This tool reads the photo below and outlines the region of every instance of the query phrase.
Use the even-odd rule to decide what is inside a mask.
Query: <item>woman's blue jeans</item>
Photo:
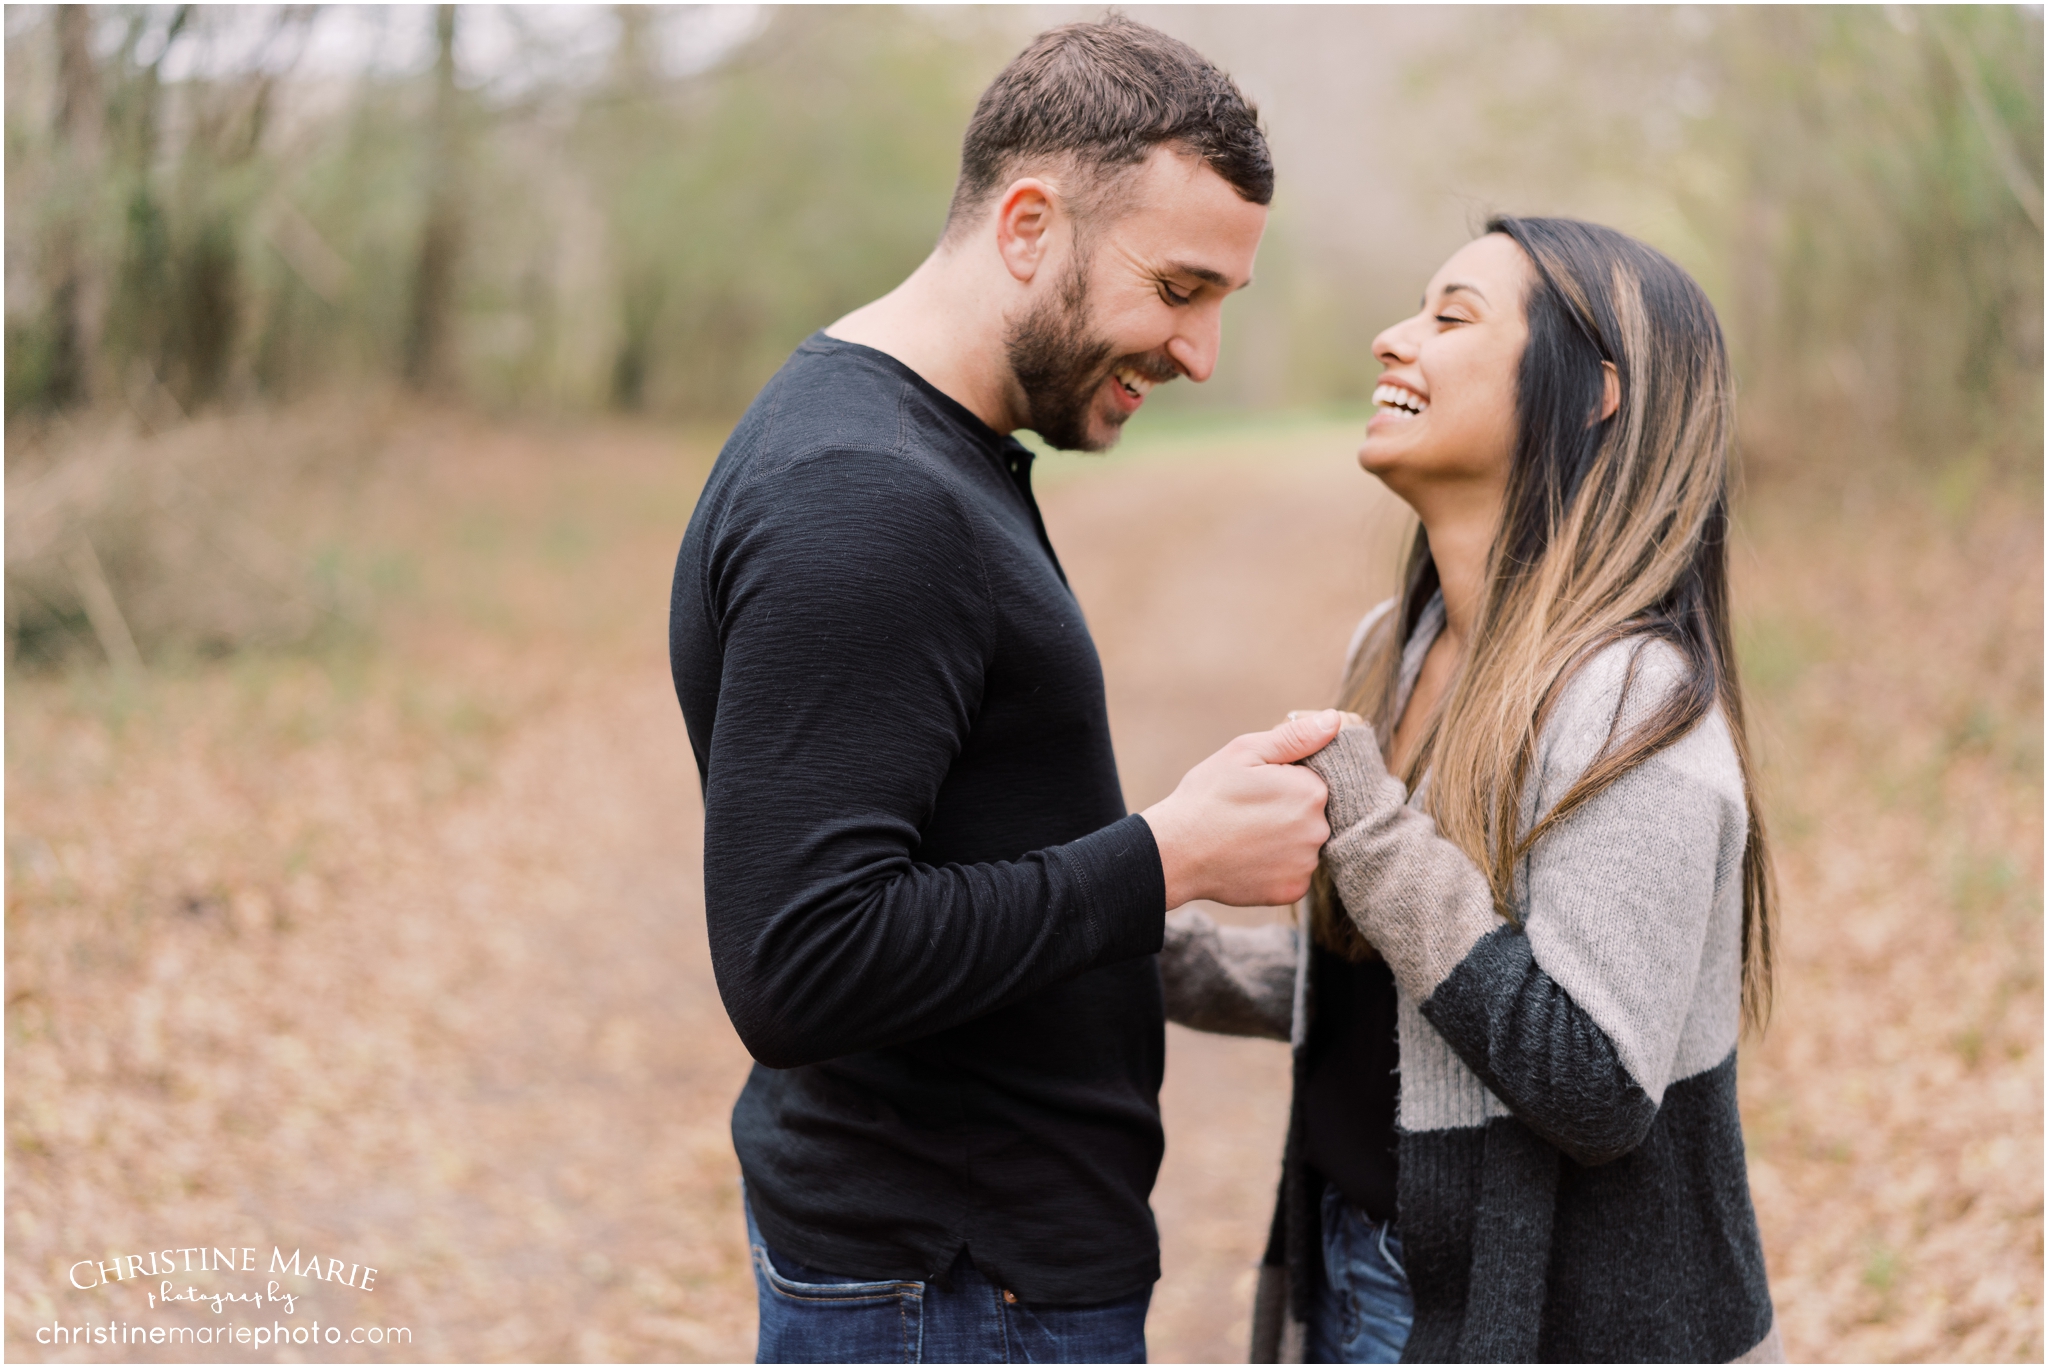
[[[1321,1210],[1323,1257],[1305,1348],[1308,1363],[1365,1364],[1398,1362],[1413,1323],[1413,1300],[1401,1258],[1401,1241],[1391,1222],[1377,1222],[1342,1196],[1334,1186],[1325,1186]]]
[[[1152,1288],[1112,1302],[1077,1306],[1027,1305],[977,1271],[965,1256],[955,1263],[943,1285],[919,1280],[870,1280],[815,1271],[769,1249],[748,1207],[747,1227],[760,1313],[757,1363],[1143,1363],[1146,1358],[1144,1325]]]

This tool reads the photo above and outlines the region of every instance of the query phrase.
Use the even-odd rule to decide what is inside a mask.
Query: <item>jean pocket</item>
[[[753,1259],[765,1287],[777,1296],[799,1301],[850,1303],[886,1301],[909,1297],[922,1298],[925,1286],[921,1281],[907,1280],[810,1282],[789,1278],[779,1271],[764,1245],[752,1245]]]
[[[751,1246],[760,1311],[757,1361],[765,1363],[914,1363],[922,1361],[923,1282],[910,1280],[812,1282],[785,1275],[761,1243]]]

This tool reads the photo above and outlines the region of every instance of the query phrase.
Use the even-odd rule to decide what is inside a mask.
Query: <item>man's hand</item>
[[[1323,748],[1340,731],[1342,715],[1333,709],[1294,717],[1270,731],[1239,736],[1188,772],[1173,793],[1141,814],[1152,829],[1164,866],[1168,910],[1198,898],[1235,906],[1272,906],[1290,904],[1305,893],[1330,830],[1323,814],[1328,791],[1318,775],[1294,763]]]

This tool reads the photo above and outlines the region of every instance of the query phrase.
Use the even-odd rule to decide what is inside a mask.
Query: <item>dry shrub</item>
[[[303,642],[362,606],[335,564],[326,536],[372,464],[390,420],[386,403],[336,402],[283,412],[208,417],[158,430],[133,422],[64,423],[12,433],[6,479],[5,556],[6,650],[10,665],[34,665],[94,654],[132,670],[145,660]]]

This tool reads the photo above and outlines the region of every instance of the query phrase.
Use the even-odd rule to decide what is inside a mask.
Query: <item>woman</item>
[[[1694,281],[1662,255],[1612,230],[1568,220],[1499,218],[1437,273],[1420,311],[1374,341],[1384,372],[1360,460],[1419,515],[1402,594],[1361,623],[1342,698],[1364,720],[1307,762],[1328,780],[1331,831],[1304,938],[1290,928],[1220,929],[1197,911],[1172,919],[1164,960],[1170,1016],[1198,1028],[1291,1036],[1297,1044],[1294,1117],[1256,1317],[1254,1360],[1304,1353],[1311,1361],[1769,1361],[1780,1355],[1746,1174],[1735,1094],[1735,1046],[1744,1020],[1759,1021],[1768,1002],[1770,897],[1765,845],[1754,809],[1729,632],[1725,552],[1732,382],[1715,314]]]

